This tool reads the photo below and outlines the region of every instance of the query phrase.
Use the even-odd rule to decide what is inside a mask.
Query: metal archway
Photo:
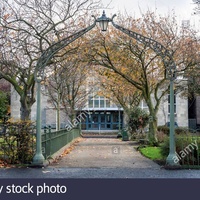
[[[114,15],[111,19],[106,17],[104,10],[103,15],[97,19],[93,16],[95,20],[93,24],[86,28],[70,36],[63,39],[63,40],[59,41],[46,49],[38,60],[35,71],[35,80],[37,83],[37,105],[36,128],[36,153],[33,159],[33,165],[39,166],[43,166],[44,158],[42,154],[41,141],[41,82],[43,78],[44,74],[44,69],[48,64],[49,61],[53,58],[55,54],[68,45],[85,34],[86,33],[95,27],[98,21],[102,26],[104,31],[106,31],[107,27],[108,22],[111,22],[114,27],[119,30],[138,41],[154,50],[155,53],[161,57],[168,75],[170,82],[170,151],[166,161],[166,164],[172,167],[180,165],[174,162],[174,156],[176,156],[175,149],[174,126],[174,81],[176,78],[176,66],[172,55],[169,50],[165,48],[162,44],[152,39],[135,32],[122,27],[116,24],[113,20],[116,15]],[[107,24],[101,24],[106,22]]]

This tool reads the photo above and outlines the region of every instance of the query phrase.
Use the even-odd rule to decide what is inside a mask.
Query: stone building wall
[[[178,124],[179,126],[186,127],[188,126],[188,101],[187,99],[182,97],[179,93],[176,98],[176,108],[177,112],[175,114],[175,120]],[[42,122],[42,126],[49,125],[55,127],[56,121],[56,110],[51,106],[53,105],[49,105],[47,96],[41,95],[42,102],[41,103]],[[158,120],[158,125],[162,125],[167,124],[165,123],[169,121],[168,103],[167,97],[166,97],[162,100],[158,114],[157,116]],[[11,97],[11,115],[13,119],[20,119],[20,107],[19,96],[12,88]],[[61,109],[60,117],[61,127],[63,127],[67,124],[68,120],[66,113],[62,110]],[[36,103],[32,106],[31,119],[32,121],[36,121],[36,108],[37,104]],[[199,113],[199,117],[198,119],[200,124],[200,107],[198,111]],[[200,97],[198,100],[200,104]]]
[[[175,105],[176,107],[175,118],[175,122],[177,122],[179,127],[188,127],[188,102],[187,98],[183,97],[180,93],[176,95],[176,101]],[[157,119],[158,117],[158,125],[164,125],[168,122],[170,121],[169,105],[168,101],[168,97],[167,96],[163,98],[161,103],[160,108],[158,112]]]
[[[48,97],[44,95],[41,95],[41,108],[42,122],[42,126],[48,125],[55,126],[56,122],[56,110],[52,107],[53,106],[48,104]],[[15,91],[13,87],[11,87],[11,118],[14,120],[19,120],[20,118],[20,98],[16,91]],[[37,103],[35,102],[32,107],[31,114],[31,119],[34,123],[36,121],[36,117]],[[62,125],[67,124],[67,117],[66,113],[62,110],[61,109],[60,116],[60,121]]]
[[[11,87],[11,118],[15,120],[19,120],[20,118],[20,100],[19,96],[12,86]]]

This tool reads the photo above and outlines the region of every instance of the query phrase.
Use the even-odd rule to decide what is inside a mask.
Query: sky
[[[190,20],[190,25],[200,28],[200,14],[198,15],[194,15],[194,8],[195,6],[192,0],[102,0],[105,6],[109,4],[109,9],[105,9],[107,17],[111,17],[111,16],[119,11],[123,13],[124,13],[125,9],[127,13],[138,18],[140,15],[141,17],[140,10],[144,13],[148,10],[156,12],[157,14],[161,14],[163,16],[167,16],[168,13],[172,13],[173,9],[174,10],[177,17],[177,21],[181,23],[183,19],[184,20]]]

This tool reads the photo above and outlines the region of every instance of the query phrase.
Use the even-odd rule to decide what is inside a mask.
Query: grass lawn
[[[162,160],[162,161],[166,159],[162,156],[161,152],[161,148],[159,147],[141,147],[140,149],[139,147],[139,152],[140,150],[141,154],[148,158],[152,160]]]

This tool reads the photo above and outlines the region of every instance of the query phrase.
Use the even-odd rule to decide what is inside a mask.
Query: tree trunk
[[[156,145],[157,143],[157,123],[156,114],[154,113],[150,113],[149,127],[149,131],[148,138],[151,145]]]
[[[31,106],[30,105],[26,105],[22,103],[21,104],[20,112],[21,114],[20,113],[20,118],[22,121],[26,121],[31,119]]]
[[[35,103],[35,99],[33,98],[29,99],[31,98],[27,96],[23,96],[23,94],[20,98],[21,107],[20,110],[20,119],[23,121],[31,120],[31,108],[34,103]]]
[[[71,122],[74,122],[72,121],[76,119],[76,111],[73,109],[71,109],[71,113],[69,115]]]
[[[148,105],[150,117],[149,115],[149,131],[148,138],[151,145],[156,145],[157,143],[157,111],[154,107],[152,102],[150,98],[149,98],[147,105]]]

